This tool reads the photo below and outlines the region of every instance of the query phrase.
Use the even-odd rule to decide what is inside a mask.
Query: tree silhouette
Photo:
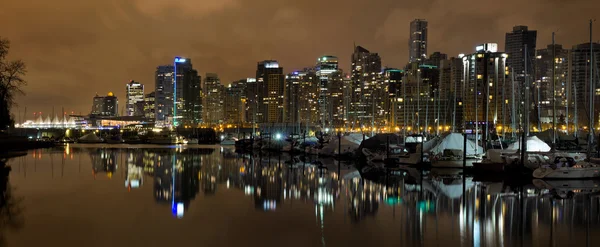
[[[8,129],[14,125],[14,120],[11,115],[10,112],[11,107],[15,105],[15,96],[24,94],[22,87],[26,85],[26,81],[23,78],[26,72],[25,64],[21,60],[7,61],[7,57],[11,43],[6,39],[0,37],[0,131]]]
[[[4,230],[18,230],[22,228],[24,224],[22,201],[22,199],[14,196],[12,192],[13,192],[9,182],[9,175],[11,168],[6,165],[6,159],[0,159],[0,247],[6,246],[6,240],[4,234]]]

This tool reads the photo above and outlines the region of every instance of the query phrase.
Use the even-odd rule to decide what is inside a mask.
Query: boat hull
[[[578,168],[566,167],[562,167],[554,169],[550,168],[543,167],[536,169],[533,173],[533,178],[544,179],[596,179],[600,178],[600,167]]]

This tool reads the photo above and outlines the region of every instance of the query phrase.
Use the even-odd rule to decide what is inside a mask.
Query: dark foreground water
[[[26,156],[13,159],[8,162],[12,169],[7,181],[3,177],[3,192],[0,215],[0,246],[291,246],[600,246],[600,202],[597,194],[598,181],[573,181],[557,182],[530,181],[519,188],[503,182],[474,182],[472,178],[463,178],[455,171],[442,170],[423,173],[411,170],[399,175],[381,177],[376,183],[366,180],[351,166],[332,160],[320,160],[321,166],[312,165],[313,160],[293,158],[286,156],[256,157],[236,155],[232,150],[214,146],[182,149],[154,146],[99,146],[71,145],[64,148],[32,151]],[[570,186],[570,189],[548,190],[546,186]]]

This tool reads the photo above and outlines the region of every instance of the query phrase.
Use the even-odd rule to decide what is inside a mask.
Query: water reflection
[[[352,246],[377,243],[376,246],[426,246],[444,244],[454,246],[556,246],[564,245],[589,246],[600,243],[600,202],[597,193],[600,189],[599,181],[528,181],[516,183],[475,181],[453,170],[423,171],[407,168],[376,178],[377,183],[366,179],[350,165],[331,160],[281,155],[242,155],[221,147],[201,149],[163,148],[85,148],[69,146],[65,149],[32,151],[26,158],[11,160],[13,180],[27,191],[30,184],[48,184],[57,179],[73,184],[80,179],[93,182],[85,189],[100,192],[113,187],[101,187],[102,184],[118,183],[123,192],[131,195],[125,205],[141,199],[138,195],[157,206],[161,215],[170,215],[183,221],[201,210],[206,214],[239,211],[248,216],[245,231],[256,232],[262,227],[274,225],[273,234],[290,227],[297,227],[307,236],[305,246],[325,245]],[[108,193],[97,194],[98,200],[110,199],[113,195]],[[62,177],[53,179],[54,169],[61,169]],[[62,184],[56,184],[54,190],[69,190]],[[28,205],[43,210],[43,205]],[[37,195],[24,193],[23,198]],[[218,222],[204,221],[209,225]],[[55,162],[62,165],[54,167]]]

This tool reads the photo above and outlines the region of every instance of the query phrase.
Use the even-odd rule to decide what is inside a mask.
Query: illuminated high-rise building
[[[298,101],[299,107],[298,106],[300,124],[303,126],[311,125],[320,123],[319,95],[320,89],[320,80],[316,73],[315,68],[306,68],[298,72],[298,79],[300,87],[299,90],[299,97]]]
[[[151,93],[145,95],[144,100],[144,115],[146,119],[152,119],[152,120],[156,119],[155,110],[156,109],[155,102],[155,92],[151,92]]]
[[[318,99],[319,106],[320,118],[320,122],[321,127],[328,126],[332,124],[333,107],[331,104],[331,93],[329,90],[330,86],[329,84],[335,79],[330,76],[338,71],[338,61],[337,57],[333,56],[324,56],[317,59],[316,69],[317,77],[319,77],[319,101]]]
[[[241,126],[244,120],[246,103],[245,89],[246,85],[246,79],[242,80],[239,80],[232,83],[225,87],[223,100],[224,100],[223,106],[224,122],[230,124],[237,126]]]
[[[386,92],[387,90],[388,95],[385,107],[387,114],[388,127],[393,131],[396,131],[396,127],[400,128],[403,122],[403,116],[402,112],[403,108],[403,95],[401,90],[403,85],[404,71],[399,69],[391,68],[384,68],[382,74],[383,72],[383,82],[387,87]]]
[[[284,92],[285,84],[284,86],[285,77],[283,73],[283,68],[279,66],[279,62],[272,60],[267,60],[259,62],[258,61],[256,74],[258,102],[259,105],[257,115],[257,123],[282,123],[284,114]]]
[[[527,26],[514,26],[512,32],[506,33],[505,44],[505,50],[508,56],[506,60],[506,64],[509,69],[509,73],[514,73],[514,78],[516,82],[516,90],[518,93],[514,96],[518,98],[518,103],[525,105],[525,101],[527,98],[525,94],[526,90],[526,83],[532,85],[534,79],[533,75],[535,59],[537,31],[533,30],[529,30]],[[534,110],[530,107],[534,104],[531,104],[525,107],[525,111],[532,113],[524,115],[524,119],[529,119],[533,120]],[[532,99],[532,95],[531,93],[528,98]],[[530,89],[530,93],[534,91]],[[533,103],[531,99],[529,103]],[[524,53],[526,49],[527,54]]]
[[[381,57],[376,53],[372,53],[368,50],[360,46],[355,46],[351,59],[352,98],[350,110],[348,114],[350,128],[358,128],[364,126],[369,126],[373,123],[373,119],[377,110],[373,108],[375,99],[373,95],[375,91],[378,81],[378,77],[381,72]]]
[[[144,100],[144,85],[138,82],[131,80],[126,86],[126,96],[127,100],[126,107],[126,112],[127,116],[144,116],[143,108],[139,108],[141,102],[145,101]]]
[[[116,96],[110,91],[106,96],[102,96],[96,95],[93,99],[93,104],[92,108],[91,115],[103,116],[107,116],[112,117],[119,116],[118,111],[118,100]]]
[[[158,125],[196,125],[200,123],[202,119],[201,82],[201,78],[198,74],[197,70],[193,69],[192,64],[190,59],[176,57],[174,61],[173,65],[165,65],[157,67],[155,75],[155,87],[156,121]],[[177,76],[173,76],[175,71]]]
[[[258,103],[258,87],[257,83],[256,78],[247,78],[245,81],[245,85],[244,90],[245,100],[244,104],[245,112],[243,122],[247,124],[252,124],[257,123],[257,117],[259,104]]]
[[[515,95],[514,84],[509,80],[507,80],[507,54],[497,50],[497,44],[493,43],[476,46],[476,53],[463,56],[463,79],[465,87],[461,92],[460,97],[464,106],[464,117],[462,121],[469,130],[479,129],[483,141],[491,141],[489,138],[490,134],[495,132],[498,126],[502,126],[505,131],[509,129],[514,130],[517,126],[516,111],[512,111],[513,107],[518,107],[518,103]]]
[[[204,114],[203,119],[205,124],[211,125],[216,125],[222,123],[224,119],[223,108],[223,94],[224,88],[220,81],[219,76],[215,73],[206,73],[206,74],[202,88],[203,93],[202,97],[203,101]]]
[[[300,82],[300,76],[298,71],[295,71],[286,75],[285,82],[284,102],[285,122],[295,124],[300,124],[300,101],[302,97],[300,94],[301,85]]]
[[[421,19],[414,19],[410,24],[410,37],[408,46],[409,50],[409,62],[411,63],[415,62],[422,63],[426,58],[427,54],[428,24],[427,20]]]
[[[537,50],[536,61],[535,66],[536,70],[535,81],[533,87],[535,91],[533,99],[537,107],[536,111],[539,111],[538,115],[543,129],[552,127],[553,117],[556,116],[557,124],[563,118],[563,124],[566,124],[566,98],[568,90],[569,64],[569,50],[564,48],[559,44],[554,45],[548,45],[547,48]],[[552,79],[554,73],[556,90],[554,93],[556,101],[556,115],[553,114],[553,81]],[[556,68],[553,70],[553,66]]]
[[[592,72],[594,77],[593,79],[596,89],[600,88],[599,83],[600,53],[600,43],[596,43],[592,43],[593,49],[593,54],[590,54],[590,43],[586,43],[574,45],[571,51],[570,63],[571,65],[570,73],[573,92],[569,97],[571,102],[575,103],[577,108],[577,113],[573,112],[568,114],[574,114],[577,118],[577,125],[579,129],[589,126],[589,112],[585,109],[589,109],[589,105],[590,99],[589,95],[590,81],[590,63],[593,63]],[[600,113],[600,99],[598,99],[600,93],[596,90],[594,100],[594,123],[598,123],[598,117]],[[575,110],[575,105],[573,105],[573,110]]]

